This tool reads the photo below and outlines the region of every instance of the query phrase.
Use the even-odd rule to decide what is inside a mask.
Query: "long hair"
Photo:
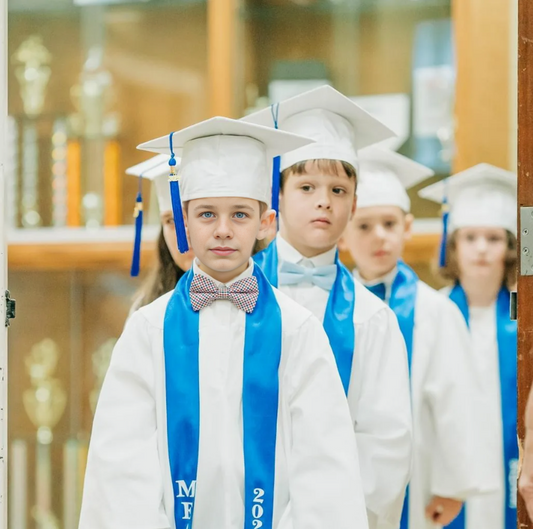
[[[164,237],[163,228],[161,227],[157,243],[157,259],[150,273],[141,287],[135,298],[135,303],[131,310],[135,310],[150,303],[159,297],[174,289],[180,278],[184,275],[185,271],[176,265],[169,250]]]
[[[516,284],[518,256],[517,251],[517,240],[515,235],[507,230],[507,250],[504,263],[504,272],[502,280],[502,285],[510,289]],[[448,239],[446,251],[447,258],[445,267],[439,269],[439,275],[445,280],[454,283],[460,281],[460,273],[457,255],[457,229]]]

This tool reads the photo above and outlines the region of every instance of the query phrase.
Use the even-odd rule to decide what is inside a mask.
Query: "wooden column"
[[[519,0],[518,59],[518,200],[519,206],[533,206],[533,46],[533,3],[529,0]],[[520,444],[523,445],[525,432],[524,415],[527,399],[533,377],[533,276],[519,276],[518,275],[518,432]],[[521,496],[518,500],[518,529],[532,529],[533,525],[529,519]]]
[[[236,36],[237,32],[237,19],[236,0],[208,0],[208,65],[209,93],[209,116],[221,115],[228,117],[235,117],[234,100],[235,89],[234,85],[235,77],[235,60],[237,48]]]
[[[510,166],[514,157],[510,154],[511,119],[509,119],[511,108],[510,92],[512,85],[510,73],[511,51],[511,28],[512,0],[453,0],[452,13],[454,23],[457,65],[456,110],[456,140],[457,150],[454,167],[456,172],[482,162],[490,163],[504,168],[515,169]]]

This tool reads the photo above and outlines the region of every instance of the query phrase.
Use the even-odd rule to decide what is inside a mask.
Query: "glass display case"
[[[330,83],[384,120],[400,135],[393,148],[434,168],[438,179],[450,173],[454,145],[453,106],[455,83],[450,0],[127,0],[9,0],[9,137],[11,157],[6,169],[9,228],[9,287],[18,304],[18,316],[10,331],[9,354],[10,529],[76,529],[86,456],[94,406],[114,342],[119,337],[141,279],[128,276],[133,240],[133,208],[138,181],[125,175],[125,169],[149,157],[134,148],[141,142],[199,121],[226,107],[234,118],[322,83]],[[436,284],[430,268],[438,242],[438,208],[411,193],[414,214],[420,218],[404,255],[425,281]],[[143,233],[143,271],[149,268],[159,227],[158,213],[148,185],[143,185],[148,221]],[[228,43],[224,51],[218,43]]]

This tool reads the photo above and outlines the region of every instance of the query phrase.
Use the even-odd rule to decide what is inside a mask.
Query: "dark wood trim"
[[[533,206],[533,2],[529,0],[519,0],[518,58],[518,206]],[[518,277],[518,432],[520,443],[523,443],[525,431],[524,418],[524,413],[533,375],[533,302],[533,276],[525,277]],[[518,528],[523,529],[531,529],[533,525],[529,519],[522,498],[518,499]]]

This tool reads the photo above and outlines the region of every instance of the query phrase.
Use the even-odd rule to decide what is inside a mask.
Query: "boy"
[[[472,400],[472,391],[477,382],[472,371],[468,331],[459,311],[450,301],[418,279],[414,271],[401,261],[405,240],[409,238],[413,221],[406,189],[434,174],[431,170],[391,151],[373,146],[361,151],[357,209],[354,219],[347,228],[343,241],[353,257],[357,267],[355,274],[371,291],[386,301],[396,314],[407,346],[411,379],[414,442],[413,471],[402,519],[401,528],[417,529],[448,525],[459,513],[464,499],[473,492],[478,483],[473,465],[472,441],[476,436],[473,413],[469,406]]]
[[[180,189],[190,243],[196,257],[191,270],[179,281],[175,290],[134,313],[116,347],[98,404],[89,454],[80,529],[131,527],[146,529],[214,529],[267,528],[322,529],[328,526],[343,529],[367,528],[357,457],[353,444],[349,412],[327,340],[319,322],[309,313],[273,289],[250,258],[255,241],[264,237],[275,214],[267,207],[270,197],[270,156],[307,143],[305,138],[218,117],[141,145],[141,149],[171,154],[174,159],[173,146],[181,151]],[[183,219],[173,203],[178,234],[183,232]]]
[[[361,467],[364,491],[370,527],[376,527],[378,519],[392,528],[398,525],[410,468],[411,442],[411,418],[407,361],[404,344],[395,316],[389,308],[358,283],[340,262],[337,255],[337,244],[355,209],[356,172],[359,148],[391,136],[391,131],[333,88],[324,86],[247,117],[244,121],[267,125],[313,138],[316,142],[283,155],[280,161],[280,234],[267,250],[256,256],[270,280],[293,299],[313,312],[323,323],[331,344],[350,407]]]

